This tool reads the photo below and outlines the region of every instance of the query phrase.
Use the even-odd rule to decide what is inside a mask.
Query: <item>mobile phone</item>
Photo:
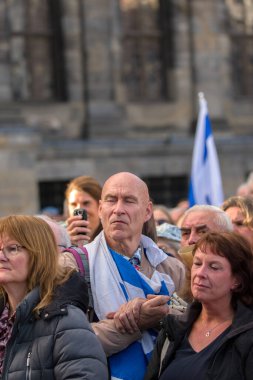
[[[87,220],[88,218],[88,217],[87,213],[85,209],[79,208],[80,209],[76,209],[73,211],[73,215],[75,216],[80,215],[82,216],[82,220]],[[83,233],[79,233],[77,234],[81,234]]]
[[[75,216],[80,215],[82,216],[82,220],[87,220],[88,218],[87,213],[85,209],[79,208],[80,209],[76,209],[73,211],[73,215]]]

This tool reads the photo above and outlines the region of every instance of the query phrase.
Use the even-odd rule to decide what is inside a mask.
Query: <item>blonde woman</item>
[[[225,200],[221,207],[229,217],[232,222],[234,231],[245,237],[249,242],[253,249],[253,198],[249,197],[237,196],[232,196]]]
[[[88,298],[82,295],[87,293],[86,285],[77,273],[58,267],[58,252],[56,242],[50,226],[42,219],[32,216],[25,216],[19,215],[0,218],[0,362],[0,378],[20,380],[27,379],[40,379],[44,380],[55,379],[63,380],[68,379],[107,379],[107,372],[106,359],[101,346],[91,329],[85,315]]]

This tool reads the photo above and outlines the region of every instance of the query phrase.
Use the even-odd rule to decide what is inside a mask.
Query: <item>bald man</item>
[[[101,341],[106,352],[109,357],[109,364],[112,378],[133,380],[143,378],[149,355],[152,351],[156,334],[147,329],[157,327],[158,323],[168,311],[168,304],[169,297],[175,289],[175,284],[169,273],[173,272],[172,267],[177,272],[177,288],[184,282],[184,266],[179,260],[169,257],[150,239],[142,234],[143,224],[152,217],[152,204],[146,184],[134,174],[126,172],[121,172],[110,177],[103,186],[99,209],[99,216],[103,226],[103,230],[92,243],[86,245],[89,257],[91,287],[94,304],[94,309],[99,321],[91,325]]]

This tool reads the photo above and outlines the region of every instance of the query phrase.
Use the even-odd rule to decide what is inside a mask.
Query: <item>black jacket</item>
[[[31,312],[40,299],[39,288],[33,289],[17,307],[15,321],[11,337],[6,348],[2,376],[2,380],[49,380],[53,379],[62,380],[68,379],[107,380],[108,375],[106,358],[101,345],[91,328],[84,313],[87,307],[87,288],[84,279],[75,273],[63,286],[58,287],[53,302],[41,312],[38,318]],[[0,299],[0,313],[2,313],[4,305]]]
[[[211,359],[209,368],[207,369],[206,380],[253,380],[253,310],[241,303],[238,303],[234,319],[229,332],[221,342]],[[186,333],[191,327],[193,323],[197,318],[201,310],[201,303],[194,302],[190,308],[189,313],[183,316],[175,316],[171,315],[167,316],[163,322],[163,327],[158,337],[156,345],[145,376],[144,380],[159,380],[160,356],[166,337],[168,337],[170,343],[162,363],[161,374],[173,359],[174,354],[181,343]]]

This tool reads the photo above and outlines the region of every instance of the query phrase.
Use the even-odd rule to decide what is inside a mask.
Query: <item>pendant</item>
[[[209,337],[210,335],[210,331],[207,331],[205,334],[206,337]]]

